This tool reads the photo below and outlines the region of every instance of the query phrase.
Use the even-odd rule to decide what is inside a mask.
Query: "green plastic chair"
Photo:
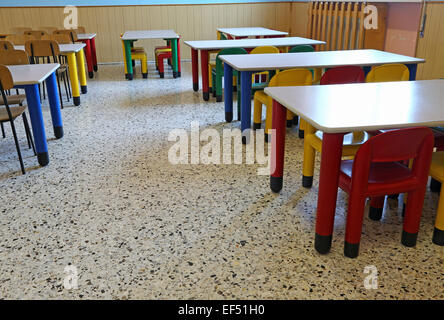
[[[216,59],[216,68],[212,68],[212,83],[213,93],[215,90],[216,98],[217,103],[222,101],[222,80],[224,72],[223,63],[218,56],[225,55],[248,54],[246,50],[242,48],[228,48],[222,50],[217,54]],[[237,77],[239,83],[239,79],[237,70],[233,70],[233,75]]]

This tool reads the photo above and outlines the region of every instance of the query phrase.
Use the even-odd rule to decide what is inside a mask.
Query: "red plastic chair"
[[[364,82],[365,78],[365,74],[361,67],[355,66],[343,66],[341,67],[337,67],[329,69],[325,72],[320,81],[320,85],[337,84],[360,83]]]
[[[373,137],[363,144],[356,154],[354,160],[344,160],[341,165],[339,181],[339,187],[349,194],[349,198],[344,249],[344,255],[351,258],[358,257],[364,210],[366,198],[371,197],[371,206],[377,203],[383,205],[385,195],[408,192],[408,196],[404,220],[404,224],[401,242],[404,246],[412,247],[416,244],[426,187],[433,149],[434,140],[432,131],[428,128],[410,128],[390,131]],[[399,162],[407,159],[413,159],[413,164],[411,169]],[[369,217],[374,220],[380,216]]]
[[[172,58],[172,51],[168,51],[157,54],[157,63],[158,71],[160,75],[160,78],[164,78],[164,59],[168,59],[171,60]],[[181,59],[180,50],[180,37],[177,42],[178,60],[178,77],[182,76],[181,75],[181,66],[180,57]],[[166,47],[169,48],[171,47]]]

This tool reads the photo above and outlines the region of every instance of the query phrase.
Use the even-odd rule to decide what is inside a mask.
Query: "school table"
[[[348,132],[412,127],[419,126],[435,127],[444,125],[444,110],[442,106],[444,99],[444,80],[427,80],[423,81],[414,81],[316,86],[282,87],[267,87],[264,92],[273,98],[273,116],[272,127],[275,131],[275,140],[272,139],[272,152],[270,186],[273,192],[278,192],[282,189],[286,124],[286,109],[290,110],[304,119],[315,128],[323,132],[320,174],[317,209],[315,245],[316,250],[321,253],[326,253],[330,250],[331,244],[338,187],[338,183],[344,133]]]
[[[80,105],[80,89],[81,89],[82,94],[87,94],[87,84],[85,68],[85,60],[83,50],[85,43],[76,43],[74,44],[59,44],[61,54],[66,56],[68,60],[69,71],[71,83],[73,100],[76,106]],[[25,47],[22,45],[17,45],[13,47],[17,50],[25,50]],[[79,79],[80,81],[80,88],[79,87]]]
[[[224,63],[224,92],[226,121],[231,122],[233,117],[232,84],[232,69],[234,68],[240,72],[241,82],[241,131],[251,128],[251,73],[259,71],[278,70],[296,68],[329,68],[341,66],[359,66],[363,67],[365,73],[369,72],[372,66],[393,63],[399,63],[406,64],[410,72],[410,80],[415,80],[416,74],[417,64],[425,61],[422,59],[371,49],[366,49],[362,50],[325,51],[313,52],[290,53],[270,54],[240,55],[225,55],[220,58]]]
[[[89,78],[93,78],[94,76],[94,71],[97,72],[98,70],[95,41],[96,34],[94,33],[86,33],[84,34],[77,34],[77,37],[78,41],[85,43],[85,47],[84,49],[87,62],[87,66],[88,70]]]
[[[59,139],[63,137],[63,126],[60,108],[60,103],[55,71],[60,67],[60,64],[35,64],[7,66],[11,73],[13,79],[14,87],[24,89],[25,91],[35,145],[39,164],[45,167],[49,162],[49,157],[43,118],[40,100],[39,89],[39,84],[45,81],[47,87],[50,110],[55,138]]]
[[[284,37],[288,35],[288,32],[279,31],[261,27],[242,27],[238,28],[217,28],[218,36],[219,39],[221,33],[228,35],[235,39],[238,38],[243,38],[252,36],[253,37]]]
[[[178,71],[178,46],[179,36],[172,30],[144,30],[140,31],[126,31],[122,37],[124,43],[126,64],[127,68],[125,77],[129,80],[133,80],[133,71],[131,53],[131,42],[141,39],[163,39],[171,41],[172,59],[173,77],[176,78],[179,76]]]
[[[208,102],[209,98],[209,77],[208,73],[209,51],[226,49],[227,48],[252,48],[264,46],[287,47],[301,45],[318,45],[325,44],[325,42],[321,41],[298,37],[283,37],[279,38],[248,39],[236,40],[209,40],[187,41],[183,42],[191,48],[192,64],[193,91],[198,91],[199,87],[198,82],[198,51],[201,51],[201,69],[202,79],[203,99]]]

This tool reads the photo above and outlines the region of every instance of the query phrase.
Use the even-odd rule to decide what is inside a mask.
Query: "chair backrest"
[[[13,79],[11,73],[7,67],[3,65],[0,65],[0,88],[2,92],[2,96],[4,100],[5,98],[4,94],[4,90],[8,90],[12,89],[14,85],[13,83]]]
[[[81,34],[85,34],[86,32],[86,31],[85,27],[82,26],[78,26],[77,29],[75,29],[78,34],[80,33]]]
[[[220,33],[220,40],[228,40],[228,39],[224,33]]]
[[[72,44],[71,38],[70,35],[66,34],[47,34],[49,35],[44,35],[42,38],[42,40],[53,40],[57,42],[59,44]]]
[[[409,81],[409,71],[407,67],[403,64],[386,64],[384,65],[376,66],[372,68],[366,77],[366,82],[380,82],[401,81]]]
[[[43,36],[47,35],[47,32],[43,30],[37,30],[39,31],[32,30],[30,31],[25,31],[24,34],[32,37],[37,40],[42,39]]]
[[[59,60],[57,58],[60,54],[60,50],[59,46],[57,42],[53,40],[31,40],[26,42],[25,46],[25,50],[28,55],[31,59],[30,60],[35,62],[34,57],[53,57],[55,63]]]
[[[269,54],[278,53],[280,52],[278,48],[274,46],[261,46],[254,48],[251,52],[250,50],[250,54]]]
[[[14,46],[10,41],[4,40],[0,40],[0,52],[5,51],[14,50]]]
[[[56,27],[47,26],[45,27],[40,27],[39,30],[43,30],[47,32],[49,34],[54,34],[52,33],[60,28]]]
[[[222,66],[222,62],[219,57],[219,56],[224,55],[231,55],[244,54],[248,54],[246,50],[242,48],[227,48],[220,51],[219,52],[216,57],[216,71],[223,72]]]
[[[361,67],[355,66],[343,66],[341,67],[337,67],[329,69],[325,72],[320,81],[320,85],[335,84],[358,83],[364,82],[365,76],[364,72]]]
[[[29,27],[14,27],[10,29],[13,34],[16,34],[20,35],[27,31],[31,31],[33,29]]]
[[[292,47],[289,51],[289,53],[304,52],[313,52],[315,51],[313,47],[310,45],[299,45]]]
[[[32,40],[33,38],[33,37],[28,35],[22,34],[14,34],[6,36],[5,40],[9,41],[15,45],[23,45],[27,42],[25,41]]]
[[[293,86],[312,85],[312,74],[309,69],[300,68],[295,69],[291,69],[282,71],[273,76],[269,83],[269,87],[288,86]]]
[[[61,29],[62,30],[57,30],[52,33],[55,34],[68,34],[70,36],[72,44],[73,43],[74,43],[78,40],[77,37],[77,32],[75,30],[71,30]]]
[[[3,65],[20,65],[29,64],[29,60],[28,56],[25,51],[21,50],[7,50],[9,51],[5,51],[0,54],[0,64]]]

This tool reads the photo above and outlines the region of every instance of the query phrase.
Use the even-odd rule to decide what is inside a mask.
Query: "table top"
[[[289,34],[286,32],[269,29],[261,27],[243,27],[241,28],[218,28],[217,31],[236,37],[251,36],[285,36]]]
[[[177,35],[174,30],[140,30],[136,31],[126,31],[122,37],[122,40],[128,40],[149,39],[168,39],[179,38],[179,37],[178,33]]]
[[[83,34],[77,34],[77,39],[80,40],[88,40],[92,39],[96,37],[96,33],[87,33]]]
[[[62,54],[69,53],[76,53],[86,46],[84,43],[77,43],[73,44],[59,44],[60,51]],[[25,50],[25,46],[23,45],[14,45],[15,50]]]
[[[21,65],[7,66],[11,73],[13,78],[14,85],[24,85],[37,84],[41,83],[48,78],[49,74],[50,75],[60,67],[60,64],[50,63],[52,64],[35,64]]]
[[[287,87],[269,87],[265,89],[265,93],[296,114],[302,117],[316,128],[326,133],[341,133],[353,131],[373,130],[419,126],[426,126],[431,127],[444,125],[444,80],[424,80],[422,81],[412,81],[354,84]]]
[[[285,46],[308,45],[321,45],[326,43],[321,41],[298,37],[282,37],[280,38],[272,38],[252,39],[230,40],[207,40],[185,41],[184,43],[194,49],[199,50],[216,50],[228,48],[254,48],[260,46],[273,46],[280,47]]]
[[[322,68],[342,66],[346,65],[363,66],[371,66],[392,63],[413,64],[426,62],[422,59],[371,49],[364,49],[362,50],[321,51],[317,52],[285,53],[275,54],[237,55],[225,55],[221,56],[221,60],[227,63],[235,69],[241,71],[273,70],[277,69],[300,68]],[[235,41],[242,41],[240,40],[232,40]]]

